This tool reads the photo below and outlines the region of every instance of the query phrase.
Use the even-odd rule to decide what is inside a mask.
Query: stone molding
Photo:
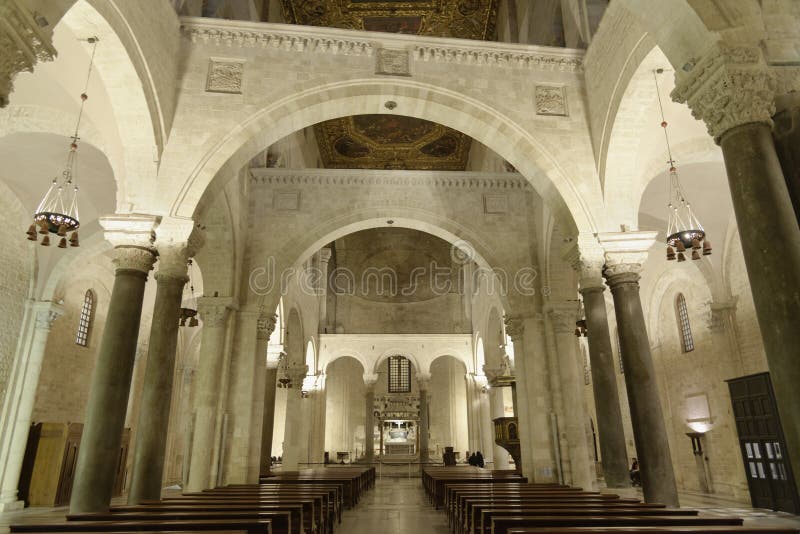
[[[103,229],[105,239],[117,247],[123,246],[148,248],[152,247],[156,237],[155,230],[161,221],[161,217],[144,214],[114,214],[99,218],[99,223]]]
[[[571,306],[567,309],[566,307],[561,307],[549,310],[550,321],[554,331],[557,334],[568,334],[573,335],[576,327],[577,315],[577,306]]]
[[[326,264],[328,263],[332,255],[332,251],[329,247],[325,247],[320,249],[318,253],[320,262]]]
[[[232,299],[229,297],[200,297],[197,301],[197,308],[204,327],[217,328],[224,327],[229,313],[231,309]]]
[[[519,68],[576,73],[583,72],[584,51],[528,45],[519,45],[448,38],[429,38],[413,35],[371,33],[366,38],[364,33],[351,30],[268,23],[256,23],[194,17],[181,17],[181,31],[190,41],[229,47],[252,48],[258,47],[293,53],[315,52],[339,55],[372,57],[377,55],[379,49],[409,50],[411,61]]]
[[[448,172],[445,176],[442,172],[428,171],[410,171],[404,176],[398,176],[398,171],[369,171],[369,173],[360,173],[349,170],[322,170],[296,171],[283,169],[261,168],[250,169],[253,185],[278,186],[292,186],[311,185],[334,186],[373,186],[377,185],[407,187],[412,186],[475,189],[532,189],[528,181],[517,173],[494,173]]]
[[[156,250],[150,247],[128,246],[123,245],[115,248],[113,252],[113,262],[117,269],[138,271],[147,274],[153,267],[158,256]]]
[[[277,315],[273,313],[274,314],[260,313],[257,319],[257,340],[268,341],[275,328],[277,320]]]
[[[772,117],[775,113],[776,78],[763,56],[762,50],[757,47],[731,46],[719,43],[702,57],[688,75],[677,75],[676,86],[671,95],[674,101],[688,104],[694,117],[705,122],[709,133],[717,142],[724,133],[735,127],[750,123],[762,123],[772,126]]]
[[[30,13],[22,6],[18,0],[1,0],[0,5],[0,50],[4,50],[0,57],[0,109],[8,104],[14,78],[19,72],[26,71],[32,72],[35,65],[40,61],[52,61],[57,54],[50,38],[41,29]]]

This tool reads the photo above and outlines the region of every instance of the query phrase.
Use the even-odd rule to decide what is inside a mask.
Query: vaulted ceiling
[[[419,119],[392,115],[359,115],[323,122],[314,126],[324,167],[331,168],[437,170],[465,170],[472,140],[468,136],[444,126]],[[469,39],[492,40],[496,39],[497,0],[282,0],[283,14],[287,22],[306,25]]]

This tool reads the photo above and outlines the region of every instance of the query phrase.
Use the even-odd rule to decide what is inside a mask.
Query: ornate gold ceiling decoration
[[[465,170],[471,141],[468,136],[436,123],[410,117],[394,115],[359,115],[328,121],[314,126],[324,164],[328,168],[436,170]]]
[[[438,124],[418,119],[393,115],[360,115],[327,121],[314,126],[324,166],[328,168],[436,170],[465,170],[472,138]],[[360,30],[484,40],[495,40],[498,0],[281,0],[285,19],[289,23]]]
[[[290,23],[361,30],[483,40],[494,40],[496,36],[497,0],[303,0],[282,0],[285,21]]]

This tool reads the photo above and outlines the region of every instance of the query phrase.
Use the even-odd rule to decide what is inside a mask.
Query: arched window
[[[621,348],[621,343],[618,328],[615,328],[615,335],[617,350],[619,369],[620,374],[624,374],[624,367]]]
[[[76,344],[86,347],[88,344],[88,338],[92,323],[94,310],[94,295],[91,290],[87,290],[85,294],[84,301],[81,309],[78,326],[76,334]]]
[[[678,326],[681,337],[683,352],[689,352],[695,349],[689,320],[687,307],[684,295],[680,292],[676,298],[676,313]]]
[[[390,356],[388,360],[388,393],[409,393],[411,390],[410,365],[409,360],[402,356]]]

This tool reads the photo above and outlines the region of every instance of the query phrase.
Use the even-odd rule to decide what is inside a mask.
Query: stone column
[[[135,357],[146,281],[156,259],[157,252],[152,246],[154,239],[153,230],[156,224],[156,218],[144,216],[114,216],[99,219],[106,232],[106,238],[117,247],[114,249],[115,277],[100,348],[94,366],[70,504],[70,513],[104,512],[108,510],[119,456]]]
[[[298,463],[307,462],[308,436],[303,433],[305,419],[308,413],[307,404],[302,394],[303,382],[308,372],[308,365],[297,362],[278,370],[284,373],[291,382],[291,386],[287,391],[286,418],[284,436],[283,459],[282,469],[289,471],[298,469]]]
[[[374,463],[374,428],[375,424],[374,417],[374,409],[375,387],[377,380],[377,375],[365,375],[364,379],[365,389],[365,423],[364,427],[365,433],[364,457],[367,464]]]
[[[264,476],[270,473],[273,439],[277,377],[277,362],[268,360],[267,356],[269,340],[276,325],[277,315],[273,314],[262,314],[258,320],[258,326],[256,352],[256,358],[265,361],[265,376],[264,403],[262,422],[260,458],[260,475]]]
[[[25,321],[26,343],[22,345],[15,358],[11,371],[3,408],[0,444],[2,452],[0,459],[0,511],[5,511],[23,508],[24,502],[17,499],[17,490],[32,417],[36,392],[47,341],[52,324],[64,311],[61,307],[48,301],[26,301]]]
[[[772,117],[775,112],[776,79],[773,68],[768,65],[760,46],[744,46],[732,47],[719,44],[699,60],[689,73],[677,72],[673,99],[688,104],[696,118],[704,120],[710,133],[721,146],[728,176],[735,214],[754,302],[787,446],[790,451],[800,451],[800,387],[800,360],[797,356],[795,336],[800,315],[800,231],[772,136]],[[800,473],[800,454],[793,454],[790,460],[795,473]],[[794,479],[800,491],[800,476]]]
[[[497,418],[505,417],[505,405],[504,401],[503,388],[499,387],[492,387],[489,392],[490,420],[492,421]],[[509,454],[504,448],[494,442],[494,432],[493,423],[489,426],[491,431],[490,436],[492,443],[494,469],[509,469]]]
[[[490,403],[490,390],[488,387],[488,381],[486,375],[475,375],[474,378],[476,386],[477,400],[477,407],[479,423],[480,445],[478,449],[481,451],[486,463],[492,462],[492,468],[496,469],[494,453],[494,429],[491,416]]]
[[[429,462],[429,438],[430,432],[429,427],[428,388],[430,380],[430,374],[424,374],[418,371],[417,377],[419,392],[420,419],[419,428],[420,458],[420,463],[423,464]]]
[[[659,397],[659,392],[639,292],[640,270],[648,251],[658,232],[625,232],[627,233],[599,234],[599,238],[606,251],[606,267],[604,272],[613,296],[632,422],[645,500],[652,503],[662,503],[672,507],[678,507],[678,497],[665,422]]]
[[[328,264],[332,253],[330,248],[323,248],[318,252],[319,264],[319,272],[320,276],[318,288],[317,289],[319,297],[319,333],[334,333],[328,332],[327,303]]]
[[[579,235],[578,244],[573,251],[572,264],[579,274],[579,286],[583,301],[587,330],[587,338],[591,365],[592,385],[596,410],[603,473],[606,485],[610,488],[630,487],[630,480],[627,453],[616,375],[617,370],[614,359],[604,294],[605,286],[602,279],[602,267],[605,261],[604,256],[594,237],[587,244]]]
[[[542,313],[532,313],[527,315],[506,316],[506,331],[513,341],[514,349],[517,402],[515,406],[520,426],[520,442],[523,471],[530,480],[536,482],[555,482],[558,476],[553,439],[553,430],[550,418],[552,403],[548,373],[547,352],[545,348],[545,336]]]
[[[218,405],[220,396],[222,367],[228,318],[232,302],[231,297],[200,297],[198,301],[198,312],[202,322],[201,347],[194,395],[195,399],[194,428],[188,480],[185,488],[185,492],[195,492],[210,488],[215,485],[211,478]]]
[[[178,331],[178,322],[184,286],[187,281],[187,260],[201,243],[194,237],[191,247],[188,243],[176,243],[166,238],[161,242],[163,221],[157,232],[157,246],[159,253],[158,271],[155,276],[157,287],[149,341],[149,349],[137,424],[131,484],[128,497],[128,504],[138,504],[145,500],[160,500],[168,429],[169,425]],[[193,224],[189,221],[187,231],[192,232]]]
[[[551,313],[558,360],[558,369],[564,403],[562,403],[563,417],[561,427],[565,430],[567,441],[567,450],[569,457],[571,484],[589,490],[593,489],[595,485],[594,467],[591,463],[586,431],[588,420],[584,398],[584,384],[582,374],[582,358],[574,332],[576,317],[576,309],[570,304],[567,309],[562,308]]]

